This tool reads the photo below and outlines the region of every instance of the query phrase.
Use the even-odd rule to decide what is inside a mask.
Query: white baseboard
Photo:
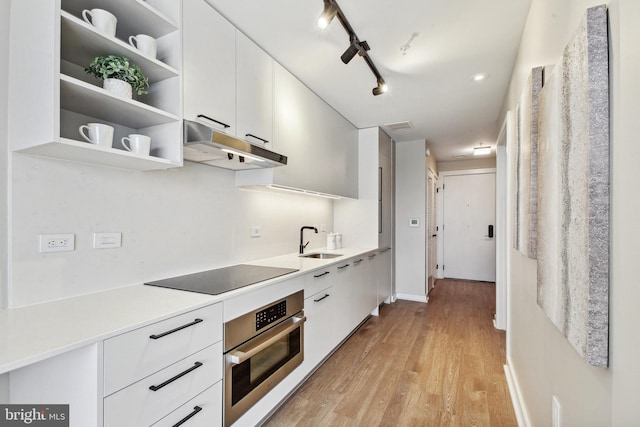
[[[530,427],[531,425],[524,401],[522,397],[516,375],[511,369],[510,365],[507,360],[507,364],[504,365],[504,369],[507,382],[510,393],[515,414],[518,426],[521,427]]]
[[[396,296],[397,299],[407,300],[411,301],[427,303],[428,301],[428,297],[424,295],[415,295],[411,294],[397,293]]]

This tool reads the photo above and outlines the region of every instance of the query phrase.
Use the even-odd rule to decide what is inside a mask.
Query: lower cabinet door
[[[183,425],[186,427],[214,427],[222,425],[222,409],[223,405],[222,398],[223,389],[221,380],[211,387],[200,394],[188,402],[153,425],[155,427],[172,427],[178,425]]]
[[[104,399],[104,427],[141,426],[148,426],[158,421],[174,410],[222,379],[222,342],[218,342],[151,375],[109,396]]]
[[[333,287],[328,287],[313,295],[305,300],[305,315],[308,319],[305,323],[304,338],[304,365],[306,365],[308,370],[313,369],[337,344],[333,324],[335,296],[333,291]]]

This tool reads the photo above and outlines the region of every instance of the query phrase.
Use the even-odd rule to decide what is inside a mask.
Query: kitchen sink
[[[342,256],[341,254],[321,253],[312,253],[308,254],[298,255],[301,257],[309,258],[326,259],[330,259]]]

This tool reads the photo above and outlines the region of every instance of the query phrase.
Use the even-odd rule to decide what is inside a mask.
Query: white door
[[[431,291],[435,285],[437,256],[436,258],[437,238],[435,209],[437,181],[433,172],[429,171],[427,181],[427,233],[426,239],[427,243],[427,254],[426,258],[427,274],[427,292]]]
[[[464,175],[449,175],[444,177],[444,210],[443,227],[444,249],[443,268],[445,277],[472,280],[495,282],[496,249],[493,229],[495,225],[495,173],[488,173]]]

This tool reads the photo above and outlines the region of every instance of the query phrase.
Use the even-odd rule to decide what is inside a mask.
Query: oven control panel
[[[286,299],[280,302],[264,309],[256,312],[256,332],[263,328],[280,319],[286,317],[287,310],[286,307]]]

